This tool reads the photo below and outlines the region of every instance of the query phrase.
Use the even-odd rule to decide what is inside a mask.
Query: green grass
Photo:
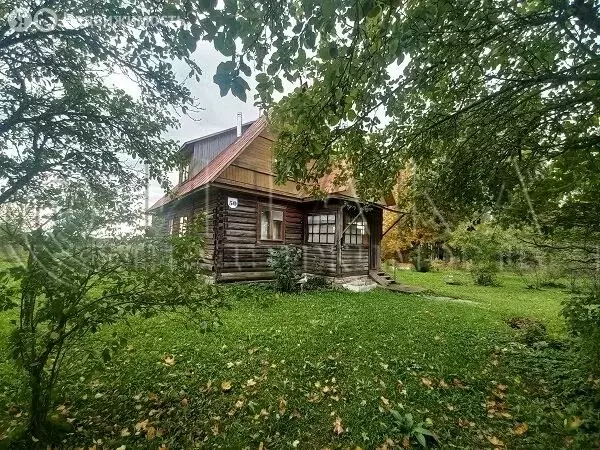
[[[389,437],[399,443],[400,437],[391,430],[390,407],[411,414],[438,435],[442,448],[493,448],[488,439],[498,438],[511,448],[560,448],[572,434],[576,444],[585,437],[579,432],[566,430],[562,422],[576,416],[587,420],[586,412],[564,396],[562,385],[553,383],[546,368],[568,363],[562,351],[542,354],[515,342],[516,334],[504,321],[511,315],[538,317],[559,333],[562,327],[559,315],[561,291],[527,291],[512,277],[503,277],[503,287],[445,286],[441,274],[402,273],[403,282],[422,285],[443,294],[474,300],[480,304],[441,301],[378,290],[363,294],[329,292],[284,296],[267,307],[243,300],[222,314],[223,327],[207,334],[180,315],[168,315],[109,326],[80,345],[78,356],[72,359],[56,392],[56,403],[65,407],[64,414],[73,423],[74,431],[66,436],[66,447],[91,446],[99,440],[108,448],[157,448],[162,444],[174,449],[197,445],[206,448],[258,448],[261,442],[268,448],[376,448]],[[0,360],[0,403],[26,408],[19,371],[2,356]],[[105,367],[92,368],[79,355],[88,349],[101,349],[114,331],[128,337],[128,345]],[[0,434],[16,434],[27,417],[0,411]],[[0,315],[0,338],[4,344],[14,311]],[[530,429],[519,437],[510,430],[519,422],[526,422]],[[345,432],[338,435],[333,432],[335,418],[340,417]],[[159,430],[160,436],[148,440],[149,427]],[[147,426],[136,435],[134,426],[148,419]],[[489,414],[489,402],[496,400],[498,413]],[[174,355],[174,365],[163,363],[165,355]],[[222,382],[231,382],[231,390],[223,393]]]
[[[474,284],[472,278],[468,272],[455,270],[446,270],[438,272],[419,273],[411,270],[397,270],[396,274],[398,281],[404,284],[424,287],[442,295],[476,301],[493,311],[500,319],[505,320],[515,316],[525,316],[539,319],[546,323],[552,333],[559,334],[564,333],[564,322],[560,316],[561,302],[570,295],[563,289],[558,288],[532,289],[527,287],[533,282],[528,276],[507,272],[503,272],[498,275],[499,286],[478,286]],[[449,277],[461,283],[460,285],[446,284]]]

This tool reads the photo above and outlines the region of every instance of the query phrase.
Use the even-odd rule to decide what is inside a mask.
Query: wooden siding
[[[382,230],[382,211],[378,208],[369,211],[366,216],[370,237],[368,246],[360,244],[352,245],[344,243],[342,233],[349,222],[356,216],[356,212],[346,210],[341,201],[334,200],[324,204],[320,202],[303,203],[270,199],[268,197],[212,187],[200,191],[188,197],[166,212],[164,226],[167,228],[169,217],[189,216],[201,210],[206,212],[206,244],[202,262],[203,267],[214,272],[217,281],[245,281],[270,279],[273,275],[267,263],[269,249],[278,247],[284,244],[296,245],[302,249],[302,268],[303,272],[328,276],[342,276],[368,274],[371,258],[380,258],[379,242]],[[285,242],[267,242],[259,240],[259,212],[262,205],[284,208]],[[336,214],[336,228],[335,243],[306,243],[307,223],[306,217],[310,214]],[[238,198],[238,207],[230,208],[227,202],[228,197]],[[379,267],[379,261],[375,259],[370,268]],[[175,221],[175,232],[179,223]]]
[[[189,178],[193,177],[209,163],[213,159],[220,153],[237,139],[237,128],[232,128],[200,140],[188,144],[184,150],[191,151],[191,157]],[[242,131],[245,132],[251,124],[243,124]]]
[[[225,281],[269,279],[273,276],[267,262],[269,249],[278,247],[284,244],[288,244],[301,246],[303,238],[302,217],[302,211],[296,204],[277,201],[270,201],[266,198],[233,192],[224,192],[225,201],[224,230],[223,264],[219,279]],[[283,243],[259,241],[259,205],[269,206],[281,207],[285,209],[284,215],[285,239]],[[231,208],[226,205],[227,197],[233,197],[238,199],[238,208]]]
[[[220,175],[214,182],[249,189],[256,191],[297,198],[301,198],[301,191],[297,189],[297,184],[292,182],[288,182],[282,185],[275,184],[275,174],[273,168],[273,156],[272,152],[273,140],[271,134],[266,130],[250,144]]]
[[[164,215],[163,232],[168,232],[169,221],[173,218],[173,232],[178,234],[179,228],[179,217],[184,216],[190,218],[199,213],[203,213],[205,217],[205,242],[204,251],[201,258],[202,269],[214,271],[215,241],[215,226],[218,222],[215,218],[216,207],[218,203],[218,191],[214,189],[205,189],[198,192],[193,196],[188,197],[176,203],[167,210]]]

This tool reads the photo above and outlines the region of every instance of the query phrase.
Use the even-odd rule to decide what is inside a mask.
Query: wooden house
[[[189,141],[181,147],[186,161],[181,170],[179,183],[171,193],[163,197],[148,210],[151,214],[162,217],[169,233],[181,233],[192,216],[199,210],[206,213],[206,242],[202,265],[213,273],[216,281],[240,281],[270,279],[272,274],[267,262],[268,250],[281,245],[293,245],[302,248],[304,272],[339,278],[368,274],[379,269],[382,228],[382,203],[360,203],[351,185],[343,187],[323,186],[328,195],[324,201],[309,197],[292,182],[279,185],[275,183],[272,148],[275,138],[270,132],[265,117],[251,123],[241,124],[241,117],[237,127]]]

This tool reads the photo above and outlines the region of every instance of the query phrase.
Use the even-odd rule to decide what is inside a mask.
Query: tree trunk
[[[44,383],[43,376],[40,369],[36,368],[30,372],[30,382],[31,394],[30,413],[29,430],[32,436],[40,440],[40,442],[46,442],[48,435],[47,420],[49,409],[48,395],[47,388],[43,385]]]

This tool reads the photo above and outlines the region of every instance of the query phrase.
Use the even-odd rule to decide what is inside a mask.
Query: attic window
[[[182,162],[180,166],[179,177],[179,182],[180,184],[185,182],[189,179],[190,171],[191,158],[187,158],[186,160]]]
[[[265,241],[284,241],[284,209],[280,208],[275,208],[268,206],[260,207],[260,240]]]

